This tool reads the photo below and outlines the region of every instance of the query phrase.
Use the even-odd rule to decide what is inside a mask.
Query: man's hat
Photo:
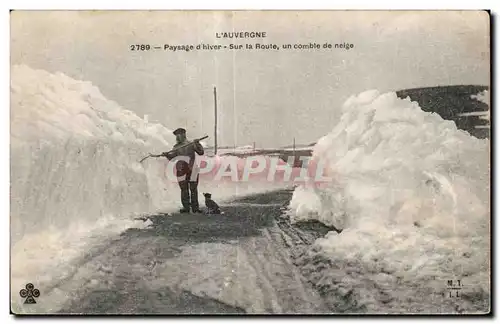
[[[185,132],[187,131],[183,128],[179,128],[174,131],[173,132],[174,135],[183,134],[187,133]]]

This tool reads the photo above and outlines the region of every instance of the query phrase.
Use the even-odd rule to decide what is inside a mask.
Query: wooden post
[[[217,155],[217,117],[217,98],[216,87],[214,87],[214,113],[215,117],[214,128],[214,155]]]

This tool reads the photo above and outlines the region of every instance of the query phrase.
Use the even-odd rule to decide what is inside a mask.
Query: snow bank
[[[106,98],[89,82],[76,81],[62,74],[53,74],[21,65],[12,67],[11,90],[11,138],[12,220],[14,224],[12,232],[15,243],[31,225],[38,232],[41,226],[52,225],[60,228],[76,220],[87,220],[91,218],[99,218],[109,213],[119,214],[137,211],[151,211],[150,183],[161,169],[148,169],[137,163],[149,151],[166,149],[173,138],[170,130],[158,124],[150,124]]]
[[[173,136],[170,130],[161,125],[148,123],[103,96],[98,89],[88,82],[74,80],[61,73],[53,74],[22,65],[11,67],[11,244],[12,293],[16,295],[20,288],[29,281],[47,292],[47,285],[54,279],[60,279],[72,271],[68,262],[88,249],[89,238],[105,237],[134,225],[133,219],[136,214],[151,212],[173,203],[174,197],[169,200],[165,190],[169,191],[168,186],[161,179],[161,168],[152,164],[139,165],[138,161],[150,151],[163,150],[172,142]],[[13,298],[14,308],[17,304],[20,298]]]
[[[61,73],[52,74],[42,70],[36,70],[24,65],[17,65],[12,67],[11,74],[11,140],[14,145],[24,145],[25,141],[63,142],[75,137],[84,139],[101,138],[112,139],[122,143],[158,146],[168,145],[174,138],[170,130],[159,124],[149,123],[140,118],[130,111],[124,109],[116,103],[105,98],[98,89],[89,82],[74,80]]]
[[[469,294],[489,294],[490,257],[489,141],[475,138],[457,128],[453,122],[444,120],[436,114],[422,111],[417,103],[400,99],[393,93],[380,94],[376,91],[369,91],[349,98],[342,107],[343,114],[340,121],[331,133],[320,139],[314,149],[313,158],[326,159],[333,182],[325,188],[297,188],[290,204],[290,216],[294,222],[312,218],[344,230],[339,234],[331,232],[326,237],[316,241],[316,248],[333,260],[331,270],[326,272],[330,285],[335,291],[354,292],[358,305],[362,305],[366,311],[379,312],[384,310],[402,312],[416,310],[416,295],[423,296],[424,304],[440,303],[448,292],[446,288],[447,280],[461,279]],[[389,298],[379,298],[380,291]]]

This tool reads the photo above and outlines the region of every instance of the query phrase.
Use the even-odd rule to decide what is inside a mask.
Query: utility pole
[[[214,87],[214,112],[215,116],[214,129],[214,155],[217,155],[217,117],[217,98],[216,87]]]
[[[296,147],[295,140],[295,136],[293,139],[293,153],[295,153],[295,145]]]

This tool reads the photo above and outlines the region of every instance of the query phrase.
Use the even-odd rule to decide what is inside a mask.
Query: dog
[[[205,198],[205,205],[207,208],[207,214],[221,214],[220,208],[217,203],[213,200],[212,201],[211,194],[209,193],[203,193],[203,194]]]

